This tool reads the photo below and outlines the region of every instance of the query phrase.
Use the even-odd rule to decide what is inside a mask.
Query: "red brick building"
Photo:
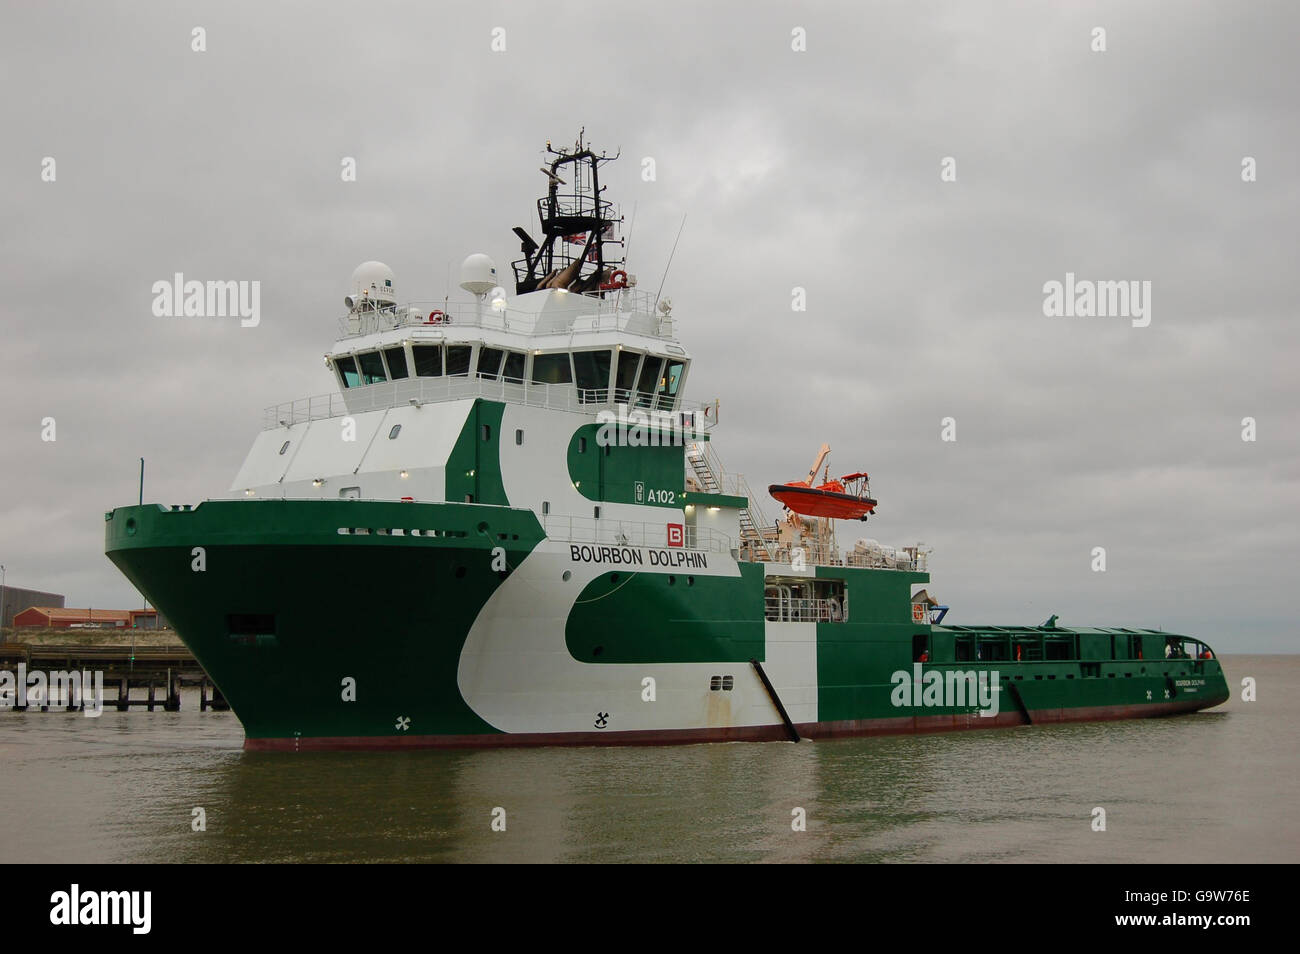
[[[14,615],[14,628],[127,628],[131,622],[131,615],[129,611],[47,607],[30,607]]]

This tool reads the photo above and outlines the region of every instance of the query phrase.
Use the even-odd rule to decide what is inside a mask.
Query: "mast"
[[[599,184],[599,170],[602,165],[619,157],[595,153],[586,145],[581,132],[573,147],[555,149],[548,140],[545,151],[554,159],[540,169],[548,178],[547,194],[536,202],[543,238],[539,245],[522,226],[513,230],[520,239],[523,258],[512,263],[516,278],[516,294],[522,294],[543,288],[557,288],[604,297],[606,292],[624,287],[625,277],[614,275],[623,267],[622,240],[614,237],[614,225],[623,221],[611,202],[602,198],[604,187]]]

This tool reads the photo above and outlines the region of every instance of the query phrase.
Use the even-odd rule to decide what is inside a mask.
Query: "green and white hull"
[[[729,550],[589,543],[549,537],[535,511],[501,504],[259,499],[212,500],[192,508],[119,507],[107,516],[107,555],[172,622],[239,715],[251,748],[281,748],[654,743],[791,738],[777,699],[800,737],[927,731],[1177,713],[1219,704],[1228,694],[1218,661],[1164,656],[1173,634],[1032,628],[1016,631],[1021,656],[1046,656],[1043,646],[1061,645],[1060,658],[1015,661],[1012,635],[916,623],[911,593],[930,577],[914,570],[741,561]],[[770,620],[770,580],[803,578],[843,581],[847,619],[803,622]],[[961,705],[925,704],[926,675],[901,706],[897,672],[913,673],[918,649],[930,655],[921,672],[988,672],[996,703],[981,705],[975,692]]]
[[[396,306],[389,269],[372,261],[357,269],[338,341],[327,357],[337,392],[273,408],[227,495],[192,507],[130,506],[106,514],[109,559],[167,616],[238,715],[253,749],[752,740],[938,730],[1171,714],[1213,706],[1227,699],[1225,676],[1207,646],[1189,638],[1155,631],[932,626],[929,602],[916,591],[930,580],[922,547],[895,551],[864,540],[847,553],[835,547],[831,521],[769,523],[742,478],[726,475],[711,445],[719,405],[693,405],[683,400],[691,363],[667,301],[641,293],[605,248],[619,220],[601,194],[595,171],[607,158],[553,150],[549,196],[538,204],[545,242],[525,241],[513,297],[504,292],[486,255],[466,259],[462,287],[477,297],[467,306]],[[576,197],[556,193],[564,181],[575,182]]]

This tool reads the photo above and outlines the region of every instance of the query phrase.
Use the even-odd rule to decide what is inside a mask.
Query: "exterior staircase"
[[[742,548],[747,546],[753,550],[761,549],[770,561],[775,559],[775,544],[764,538],[761,529],[769,525],[747,483],[741,474],[727,475],[708,442],[701,441],[688,444],[686,455],[688,463],[697,481],[705,493],[728,493],[747,498],[748,506],[740,510],[738,517]]]

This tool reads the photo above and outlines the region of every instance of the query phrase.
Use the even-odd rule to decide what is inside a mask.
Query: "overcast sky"
[[[5,6],[0,21],[0,208],[4,371],[0,378],[0,556],[11,584],[65,593],[70,606],[127,607],[139,598],[103,554],[103,511],[136,501],[137,458],[147,457],[146,500],[173,504],[224,494],[258,430],[264,406],[333,389],[321,356],[332,344],[351,269],[370,258],[392,266],[401,299],[441,298],[450,264],[481,250],[505,267],[519,250],[511,226],[535,227],[543,143],[587,138],[624,159],[607,168],[608,195],[636,214],[629,270],[656,287],[683,214],[688,219],[665,287],[694,362],[688,398],[723,401],[714,449],[755,487],[802,477],[822,440],[831,443],[833,472],[870,471],[880,516],[840,534],[933,546],[931,592],[953,607],[949,623],[1035,624],[1056,612],[1064,625],[1158,626],[1205,637],[1221,651],[1294,651],[1300,468],[1297,306],[1299,11],[1285,3],[419,3],[83,3]],[[151,284],[178,271],[195,280],[260,280],[262,323],[153,317]],[[1151,281],[1151,320],[1045,317],[1043,285],[1070,272],[1082,279]],[[340,181],[342,157],[356,157],[358,181]],[[943,417],[956,418],[956,442],[940,440]],[[56,418],[57,441],[41,441],[43,417]],[[1095,546],[1106,547],[1107,572],[1091,571]],[[657,181],[641,181],[642,157],[654,157]],[[943,157],[956,159],[956,181],[940,181]],[[794,287],[807,289],[807,311],[791,311]],[[193,27],[205,28],[207,52],[191,50]],[[1242,182],[1245,156],[1257,160],[1257,182]],[[1257,419],[1258,440],[1241,440],[1246,416]],[[55,158],[56,181],[41,181],[43,158]],[[1093,52],[1093,28],[1104,27],[1106,52]],[[792,50],[793,29],[806,30],[806,52]],[[504,28],[505,52],[491,50],[495,27]]]

